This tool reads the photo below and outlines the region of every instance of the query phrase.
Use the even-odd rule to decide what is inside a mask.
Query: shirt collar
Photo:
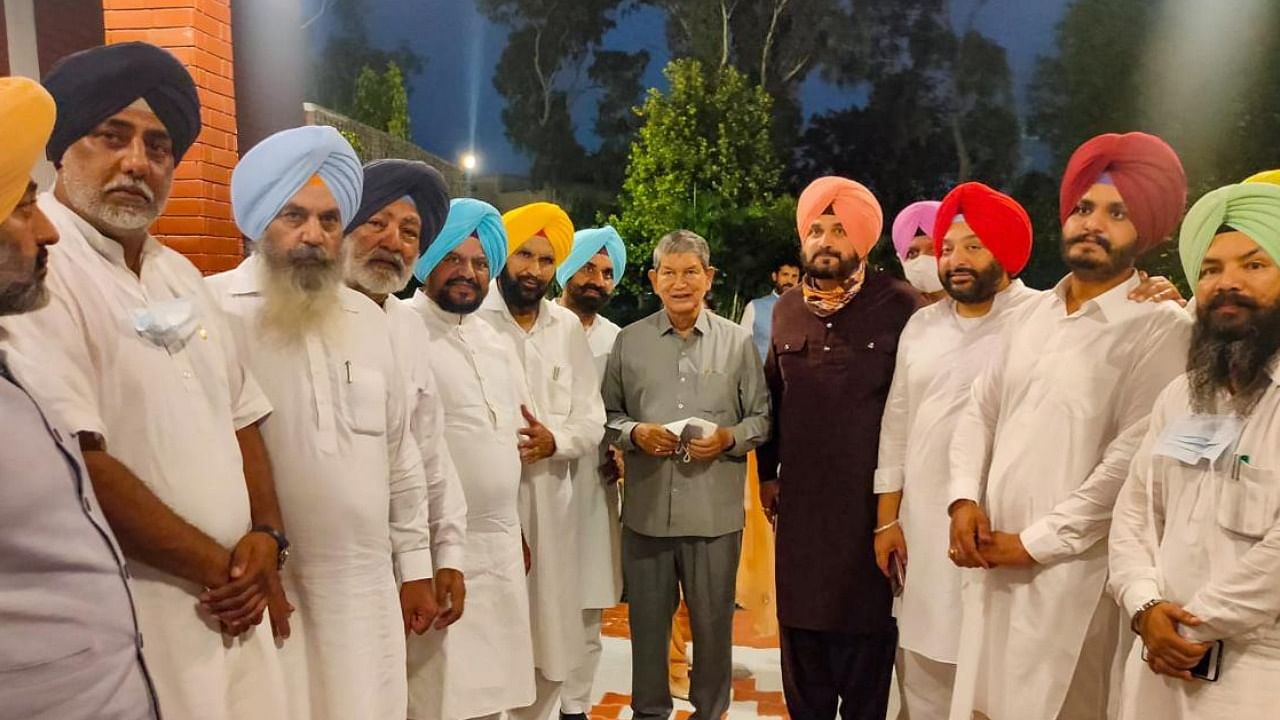
[[[114,265],[131,272],[126,262],[123,245],[105,236],[86,220],[73,210],[60,202],[51,191],[43,194],[40,199],[40,207],[43,212],[60,217],[75,229],[97,253]],[[150,257],[161,251],[163,245],[149,233],[143,243],[140,267]]]
[[[699,312],[694,324],[693,329],[700,335],[706,335],[710,329],[710,322],[708,318],[711,311],[703,307]],[[664,308],[657,313],[657,322],[660,335],[665,335],[675,331],[668,314]]]
[[[1142,303],[1134,303],[1128,299],[1128,294],[1142,283],[1139,273],[1134,271],[1128,279],[1102,294],[1081,304],[1078,313],[1082,315],[1095,311],[1100,312],[1105,320],[1116,319],[1136,307],[1140,307]],[[1065,307],[1071,276],[1067,275],[1055,286],[1052,292]]]
[[[465,314],[459,314],[446,311],[442,308],[419,287],[408,301],[411,307],[430,320],[445,326],[462,326],[472,320],[475,313]]]
[[[480,310],[498,313],[503,319],[524,332],[524,328],[517,323],[500,291],[496,279],[491,281],[489,291],[481,306]],[[544,298],[539,301],[539,310],[533,326],[527,333],[532,334],[558,321],[557,313],[551,308],[552,302]]]

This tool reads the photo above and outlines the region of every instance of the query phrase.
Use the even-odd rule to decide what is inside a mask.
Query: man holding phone
[[[1248,182],[1211,191],[1192,207],[1182,227],[1178,245],[1183,267],[1199,301],[1185,375],[1176,378],[1157,399],[1147,432],[1116,505],[1110,536],[1110,586],[1141,639],[1128,658],[1122,693],[1121,718],[1259,720],[1274,717],[1280,697],[1280,563],[1280,186]]]

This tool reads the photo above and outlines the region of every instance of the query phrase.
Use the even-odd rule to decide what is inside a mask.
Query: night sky
[[[473,0],[369,0],[368,28],[376,44],[392,49],[404,41],[425,59],[425,72],[411,79],[410,111],[414,141],[446,159],[455,159],[473,143],[482,163],[481,172],[523,173],[529,160],[513,150],[505,138],[500,115],[504,103],[492,84],[492,73],[505,44],[506,28],[491,23],[476,11]],[[975,19],[975,28],[1006,48],[1019,101],[1023,101],[1038,55],[1052,52],[1054,28],[1069,0],[986,0]],[[651,57],[645,80],[647,86],[665,87],[661,71],[669,59],[664,34],[664,12],[647,7],[625,15],[603,43],[607,48],[630,51],[647,48]],[[865,91],[856,87],[842,88],[828,84],[812,73],[800,93],[806,115],[847,107],[865,99]],[[580,142],[592,149],[596,143],[590,132],[596,98],[585,92],[573,109]],[[967,18],[976,0],[954,0],[953,13],[958,22]],[[323,16],[314,24],[312,36],[320,40],[330,27]],[[303,0],[304,15],[310,17],[320,8],[323,0]],[[323,42],[312,42],[313,53],[323,50]]]

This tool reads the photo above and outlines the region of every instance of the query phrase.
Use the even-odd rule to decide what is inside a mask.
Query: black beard
[[[1072,246],[1089,236],[1085,233],[1064,239],[1061,250],[1063,260],[1069,269],[1082,280],[1093,282],[1100,282],[1114,278],[1133,266],[1138,254],[1137,243],[1124,248],[1117,248],[1104,236],[1092,236],[1095,240],[1107,253],[1107,261],[1084,260],[1071,257],[1069,251]]]
[[[612,296],[601,286],[588,284],[566,287],[567,303],[573,308],[587,314],[592,315],[598,314],[607,304]],[[599,295],[588,295],[583,292],[589,288],[599,291]]]
[[[953,289],[951,278],[957,271],[948,272],[946,276],[942,278],[942,283],[946,291],[955,301],[965,304],[975,304],[989,301],[997,294],[1003,271],[999,264],[993,263],[985,269],[970,271],[973,279],[968,289],[962,290]]]
[[[1215,295],[1209,302],[1199,305],[1188,356],[1187,369],[1192,410],[1197,413],[1217,413],[1220,392],[1234,390],[1227,403],[1230,411],[1241,417],[1247,417],[1254,409],[1271,383],[1267,368],[1280,350],[1280,304],[1264,308],[1250,298],[1229,292]],[[1212,311],[1229,302],[1249,310],[1249,318],[1240,325],[1223,325],[1214,319]]]
[[[774,292],[779,295],[783,294],[792,287],[794,286],[794,284],[782,285],[774,284]]]
[[[523,312],[531,311],[536,308],[541,300],[545,295],[550,283],[540,283],[535,291],[530,291],[520,285],[519,279],[511,276],[505,270],[498,277],[497,285],[504,300],[510,309]]]
[[[807,276],[814,279],[843,281],[853,276],[861,263],[861,259],[856,255],[849,258],[840,258],[833,253],[824,251],[820,251],[813,256],[804,259],[804,271]],[[818,267],[815,261],[822,255],[826,255],[837,258],[839,262],[835,269],[826,269]]]
[[[481,305],[487,293],[483,286],[475,281],[463,278],[459,278],[446,283],[432,298],[444,311],[461,315],[466,315],[475,312]],[[457,285],[467,285],[475,289],[475,299],[467,302],[454,302],[449,295],[450,288]]]

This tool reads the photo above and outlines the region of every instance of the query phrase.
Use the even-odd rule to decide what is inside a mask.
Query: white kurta
[[[148,237],[143,249],[140,277],[127,268],[121,248],[47,193],[38,204],[59,230],[60,242],[48,249],[50,304],[41,311],[5,319],[12,341],[33,365],[24,375],[64,428],[102,435],[109,453],[128,467],[173,511],[229,550],[251,528],[250,504],[236,432],[269,414],[271,405],[242,363],[227,322],[195,267],[178,253]],[[223,638],[216,624],[197,615],[199,587],[133,560],[129,565],[147,665],[165,716],[210,720],[280,717],[286,710],[280,667],[266,623],[234,640]],[[179,299],[191,301],[200,327],[183,347],[170,350],[144,339],[134,328],[132,313],[154,303]]]
[[[595,458],[604,433],[605,416],[600,378],[580,320],[570,310],[543,299],[533,327],[527,332],[516,323],[494,282],[478,314],[514,345],[530,395],[530,411],[554,435],[556,448],[553,456],[523,468],[519,502],[521,525],[532,554],[532,568],[528,577],[535,666],[548,681],[563,681],[577,665],[583,645],[578,551],[577,510],[574,504],[570,462],[585,457]]]
[[[951,450],[951,488],[947,502],[970,498],[984,505],[994,530],[1019,533],[1026,550],[1038,563],[1030,568],[994,568],[974,578],[975,592],[966,594],[957,669],[956,704],[968,701],[971,690],[974,707],[994,720],[1053,720],[1062,708],[1077,666],[1108,666],[1118,634],[1086,658],[1081,654],[1091,627],[1105,635],[1095,613],[1116,614],[1114,604],[1102,600],[1106,575],[1106,538],[1115,501],[1159,390],[1183,370],[1191,320],[1175,303],[1133,303],[1126,296],[1140,283],[1136,275],[1068,315],[1065,307],[1066,278],[1052,291],[1026,302],[1009,325],[1003,353],[980,376],[958,424]],[[969,718],[968,708],[953,706],[953,717]],[[1094,691],[1103,706],[1107,690],[1103,687]]]
[[[444,406],[431,365],[430,352],[430,338],[422,319],[408,304],[390,295],[383,303],[391,329],[393,346],[399,366],[408,379],[408,400],[411,411],[411,429],[423,460],[428,492],[428,509],[434,569],[447,568],[461,570],[465,554],[467,505],[464,492],[457,471],[449,454],[444,434]]]
[[[396,363],[385,313],[364,295],[342,286],[340,320],[330,336],[310,335],[292,344],[265,336],[257,321],[264,300],[259,290],[259,256],[251,257],[234,270],[209,278],[245,351],[248,364],[270,397],[275,412],[261,425],[275,472],[277,493],[293,548],[283,578],[297,612],[282,652],[290,695],[290,717],[300,720],[345,720],[356,717],[378,720],[402,720],[406,714],[405,641],[395,572],[407,582],[432,576],[423,467],[410,428],[403,377]]]
[[[620,559],[620,513],[618,483],[606,481],[598,469],[607,459],[607,443],[602,443],[600,453],[587,455],[570,464],[573,483],[573,502],[577,510],[579,543],[579,561],[581,589],[581,605],[583,609],[610,609],[619,602],[623,590]],[[608,357],[620,328],[605,317],[597,315],[585,334],[595,362],[596,373],[602,378]]]
[[[414,720],[455,720],[483,716],[530,704],[534,699],[534,667],[529,618],[528,592],[524,571],[518,500],[521,474],[517,430],[523,426],[519,406],[529,400],[521,370],[512,344],[475,314],[462,316],[445,312],[419,291],[407,303],[423,320],[430,336],[429,356],[445,408],[445,437],[467,499],[467,543],[463,566],[468,588],[466,610],[461,620],[445,630],[409,639],[410,717]]]
[[[895,371],[882,422],[875,485],[876,494],[903,492],[899,517],[907,545],[909,561],[903,593],[896,604],[900,647],[939,662],[955,664],[959,632],[960,585],[963,572],[948,559],[949,527],[947,521],[951,440],[972,386],[991,357],[1002,348],[1002,334],[1017,307],[1041,293],[1028,288],[1018,280],[996,296],[988,315],[972,319],[957,315],[955,302],[949,298],[915,312],[900,336]]]
[[[1237,441],[1214,463],[1204,460],[1194,466],[1160,453],[1161,438],[1191,412],[1186,376],[1176,379],[1161,396],[1151,416],[1150,427],[1117,504],[1110,538],[1111,587],[1129,618],[1148,600],[1162,598],[1182,606],[1204,622],[1198,627],[1183,627],[1183,635],[1200,642],[1225,640],[1218,682],[1184,681],[1154,674],[1142,660],[1140,641],[1130,655],[1123,686],[1121,717],[1127,720],[1158,718],[1165,720],[1261,720],[1274,718],[1280,705],[1280,579],[1280,363],[1271,366],[1272,384],[1244,425]],[[1247,456],[1235,475],[1236,456]]]

